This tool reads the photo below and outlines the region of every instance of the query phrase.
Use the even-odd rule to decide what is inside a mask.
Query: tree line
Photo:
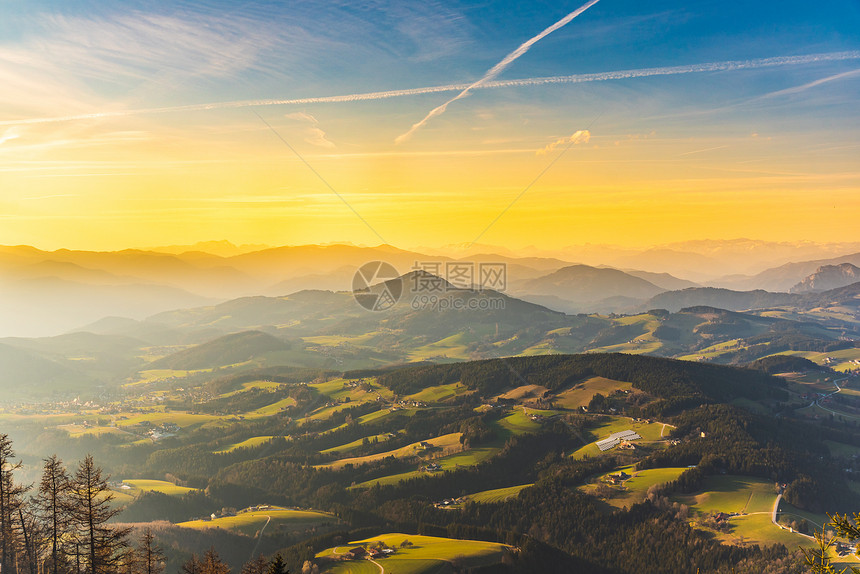
[[[0,433],[0,574],[162,574],[168,565],[165,553],[157,543],[152,528],[146,527],[134,538],[131,527],[109,523],[123,509],[112,504],[114,496],[100,467],[96,466],[92,456],[87,455],[72,473],[56,455],[44,459],[43,470],[38,486],[16,483],[14,474],[21,468],[21,462],[14,462],[15,453],[8,435]],[[193,555],[179,567],[179,574],[230,574],[230,568],[212,547],[201,556]],[[243,565],[241,574],[290,574],[281,555],[277,554],[272,560],[260,556]],[[312,574],[312,566],[308,564],[305,570]]]

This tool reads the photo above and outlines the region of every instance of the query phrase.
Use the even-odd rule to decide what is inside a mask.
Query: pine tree
[[[69,531],[69,494],[70,480],[66,469],[55,454],[44,460],[44,468],[37,495],[33,500],[33,505],[40,522],[42,531],[50,554],[47,560],[47,564],[50,574],[59,574],[66,571],[67,556],[63,544],[64,537]]]
[[[140,542],[137,548],[138,566],[138,571],[142,574],[160,574],[164,571],[166,558],[162,550],[156,543],[151,528],[147,527],[144,532]]]
[[[83,555],[86,574],[111,574],[121,565],[126,557],[122,552],[127,546],[128,528],[118,528],[109,526],[105,523],[122,510],[111,508],[110,504],[113,497],[107,485],[107,479],[103,478],[101,469],[95,466],[92,456],[88,455],[81,463],[70,484],[70,514],[77,531]]]
[[[282,557],[279,552],[271,562],[270,562],[266,571],[266,574],[289,574],[289,571],[286,567]]]

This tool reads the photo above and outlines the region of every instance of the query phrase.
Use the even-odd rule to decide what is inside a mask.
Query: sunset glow
[[[847,241],[856,239],[856,217],[860,210],[860,36],[860,7],[854,2],[735,5],[665,2],[658,5],[603,0],[533,44],[487,84],[471,91],[398,144],[395,140],[461,89],[476,82],[514,50],[581,5],[393,3],[361,8],[334,5],[196,4],[5,2],[0,11],[0,242],[50,248],[114,249],[224,238],[237,243],[298,244],[338,241],[408,247],[471,242],[549,248],[588,243],[651,245],[687,239],[749,237],[767,240]],[[591,137],[570,144],[570,134],[586,129]],[[271,103],[299,99],[316,103]]]

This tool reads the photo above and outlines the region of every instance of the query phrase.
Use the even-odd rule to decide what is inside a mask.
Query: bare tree
[[[203,564],[200,560],[196,554],[192,554],[192,555],[187,561],[182,564],[180,572],[182,574],[203,574]]]
[[[21,464],[11,462],[15,455],[12,446],[12,442],[6,434],[0,434],[0,571],[4,574],[18,570],[16,556],[19,548],[20,538],[16,530],[15,523],[18,518],[18,512],[22,505],[22,495],[25,490],[23,486],[14,484],[14,471],[20,468]]]
[[[147,527],[144,531],[140,542],[137,548],[138,570],[141,574],[160,574],[164,571],[166,558],[161,548],[155,542],[155,538],[152,532],[151,528]]]
[[[110,507],[113,496],[107,485],[107,479],[102,477],[101,469],[95,466],[92,456],[88,455],[79,467],[70,483],[70,516],[78,534],[80,544],[84,551],[85,573],[90,574],[112,574],[123,564],[127,557],[122,551],[127,548],[129,528],[111,527],[106,523],[122,510]]]
[[[203,574],[230,574],[230,568],[220,557],[213,547],[206,551],[203,557],[202,563],[203,567]]]
[[[269,562],[261,555],[254,559],[253,559],[244,564],[241,570],[241,574],[265,574]]]
[[[50,552],[49,556],[46,561],[50,574],[59,574],[66,571],[67,556],[63,544],[64,537],[69,531],[69,497],[70,479],[66,469],[58,457],[54,455],[44,460],[43,474],[39,486],[39,490],[32,502],[37,515]]]
[[[201,559],[194,555],[181,566],[181,574],[230,574],[230,568],[223,562],[214,548],[209,548]]]

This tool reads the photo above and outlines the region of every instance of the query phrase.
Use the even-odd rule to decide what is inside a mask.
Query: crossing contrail
[[[843,61],[860,59],[860,50],[803,55],[706,63],[680,66],[648,68],[561,76],[540,77],[486,82],[480,85],[465,83],[353,94],[286,99],[266,99],[208,103],[166,107],[124,110],[49,117],[16,119],[0,121],[0,126],[56,123],[81,120],[135,116],[140,115],[282,105],[297,105],[356,102],[382,100],[391,98],[460,91],[467,89],[486,89],[610,81],[645,77],[756,69]],[[853,71],[829,79],[849,77]],[[777,93],[787,93],[790,89]]]
[[[591,0],[579,8],[547,28],[537,35],[525,42],[485,73],[483,77],[468,86],[455,96],[439,106],[431,110],[423,119],[416,123],[406,132],[394,139],[396,144],[406,141],[419,129],[428,123],[431,118],[443,114],[451,103],[461,99],[467,97],[472,90],[492,81],[517,59],[523,55],[536,43],[548,35],[566,25],[600,0]]]

